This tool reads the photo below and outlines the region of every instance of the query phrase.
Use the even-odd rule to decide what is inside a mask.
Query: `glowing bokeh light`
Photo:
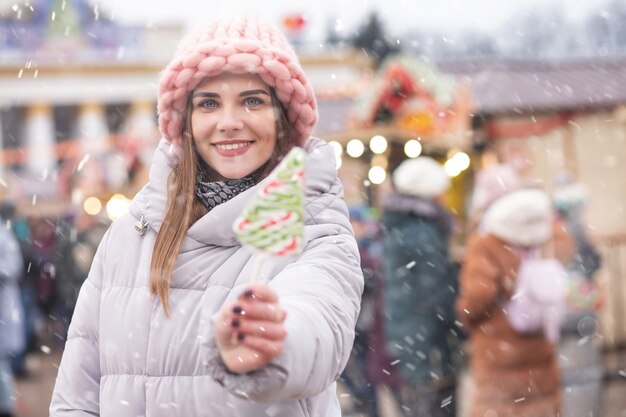
[[[420,155],[422,151],[422,147],[421,143],[417,140],[416,139],[412,139],[408,141],[407,141],[404,146],[404,151],[407,157],[411,158],[415,158],[419,156]]]
[[[386,177],[386,173],[385,169],[379,166],[375,166],[371,167],[368,173],[368,178],[370,182],[377,185],[381,184],[385,181]]]
[[[352,139],[347,143],[346,150],[347,154],[352,157],[355,158],[362,156],[365,150],[365,147],[362,141],[358,139]]]
[[[130,201],[127,197],[122,194],[114,194],[109,200],[106,205],[106,209],[108,217],[113,221],[125,214],[129,212]]]
[[[387,148],[388,144],[386,138],[380,135],[376,135],[372,137],[370,141],[369,146],[372,152],[376,154],[381,154],[385,152]]]
[[[84,202],[83,203],[83,208],[86,213],[92,216],[99,214],[102,208],[102,202],[96,197],[92,196],[87,198],[86,198]]]

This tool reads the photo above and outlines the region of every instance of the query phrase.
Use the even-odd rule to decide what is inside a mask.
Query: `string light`
[[[347,143],[346,150],[347,154],[353,158],[357,158],[363,155],[365,148],[365,147],[362,141],[358,139],[352,139]]]
[[[469,168],[470,164],[470,159],[468,155],[464,152],[458,151],[451,156],[444,164],[444,169],[449,177],[456,177],[462,172]]]
[[[83,204],[83,208],[86,213],[92,216],[99,214],[102,208],[102,202],[96,197],[93,196],[86,198]]]
[[[404,151],[407,157],[411,158],[415,158],[419,156],[420,155],[422,151],[422,147],[421,143],[417,140],[416,139],[412,139],[408,141],[407,141],[404,146]]]
[[[371,167],[368,173],[368,178],[370,182],[377,185],[381,184],[385,181],[386,177],[386,173],[385,169],[379,166],[375,166]]]
[[[370,141],[369,146],[372,152],[376,154],[381,154],[385,152],[387,148],[388,144],[386,138],[380,135],[376,135],[372,137]]]
[[[125,214],[129,212],[130,201],[127,197],[122,194],[114,194],[109,200],[106,205],[106,210],[108,216],[112,221],[120,217]]]

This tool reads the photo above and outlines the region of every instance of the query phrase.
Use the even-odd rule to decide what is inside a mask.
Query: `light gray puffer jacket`
[[[101,242],[88,277],[81,290],[59,371],[50,408],[51,416],[155,417],[186,416],[258,417],[341,416],[335,383],[346,363],[352,347],[363,284],[358,253],[335,167],[333,150],[320,139],[310,138],[307,143],[305,246],[303,253],[295,259],[274,259],[266,261],[261,275],[278,294],[281,304],[287,311],[286,326],[288,333],[283,353],[263,369],[244,375],[229,374],[221,362],[213,337],[211,318],[227,300],[238,297],[250,276],[254,260],[254,251],[239,244],[231,229],[234,219],[265,181],[212,210],[189,228],[175,267],[170,294],[171,318],[166,318],[160,301],[149,294],[148,281],[151,252],[164,214],[167,178],[178,159],[163,139],[159,145],[151,168],[149,182],[134,198],[130,213],[114,222]],[[143,235],[135,231],[135,223],[144,215],[149,226]]]

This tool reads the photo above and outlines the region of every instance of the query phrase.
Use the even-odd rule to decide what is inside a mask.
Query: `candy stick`
[[[233,229],[240,242],[255,249],[255,258],[250,283],[255,282],[259,279],[264,261],[272,255],[281,256],[295,255],[301,252],[304,226],[303,218],[304,208],[304,170],[305,152],[300,148],[293,148],[283,159],[270,175],[255,197],[244,208],[241,216],[237,218],[233,224]],[[233,331],[231,338],[231,344],[237,344],[237,332]]]
[[[250,282],[256,281],[260,275],[263,262],[270,256],[290,256],[300,254],[302,247],[304,221],[303,223],[304,203],[304,174],[305,152],[300,148],[295,147],[285,156],[281,162],[270,175],[255,197],[245,207],[241,216],[236,219],[233,225],[234,232],[241,243],[254,248],[257,254]]]

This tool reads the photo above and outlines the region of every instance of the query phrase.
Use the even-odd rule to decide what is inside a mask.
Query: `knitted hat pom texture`
[[[181,42],[172,60],[164,70],[159,83],[158,98],[159,128],[166,139],[175,145],[183,142],[182,134],[186,101],[189,93],[200,84],[203,79],[226,72],[237,74],[253,73],[259,75],[263,82],[274,88],[278,98],[286,108],[289,122],[294,126],[296,133],[295,144],[302,146],[311,133],[318,120],[317,105],[313,90],[299,63],[297,56],[283,34],[275,27],[254,16],[247,16],[222,19],[187,37]]]

